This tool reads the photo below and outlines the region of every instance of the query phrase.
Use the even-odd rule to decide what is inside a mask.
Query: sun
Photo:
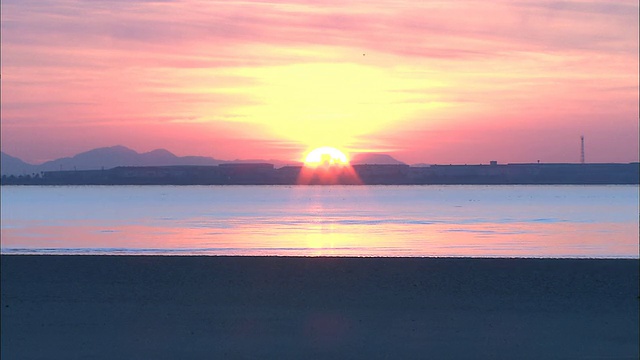
[[[307,154],[304,161],[306,167],[312,167],[325,166],[340,165],[349,165],[349,160],[345,153],[336,148],[327,146],[323,146],[314,149]]]

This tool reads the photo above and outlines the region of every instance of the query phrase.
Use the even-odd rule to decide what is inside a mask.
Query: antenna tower
[[[585,162],[585,158],[584,141],[584,136],[581,136],[581,146],[580,161],[583,165]]]

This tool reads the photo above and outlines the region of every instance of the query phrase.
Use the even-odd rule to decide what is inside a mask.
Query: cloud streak
[[[2,2],[2,119],[3,139],[14,136],[13,128],[51,129],[63,124],[102,124],[103,128],[126,123],[154,137],[153,123],[170,122],[176,124],[226,122],[257,129],[250,137],[266,144],[282,141],[302,149],[315,136],[326,142],[335,134],[344,147],[359,147],[367,139],[399,139],[384,133],[459,126],[460,140],[470,135],[468,129],[496,128],[549,117],[581,133],[609,126],[629,127],[628,118],[638,118],[638,4],[634,1],[498,1],[489,3],[476,1],[427,2],[413,1],[324,2],[303,0],[283,2],[169,1],[9,1]],[[419,157],[406,148],[419,147],[419,141],[392,143],[388,140],[368,144],[371,149],[403,148],[409,158]],[[189,153],[192,132],[175,127],[175,151]],[[28,141],[21,138],[5,150],[29,159]],[[596,114],[598,119],[585,128],[575,119]],[[228,127],[223,131],[209,133],[213,138],[236,137]],[[637,153],[622,157],[613,149],[619,161],[637,160]],[[214,144],[206,155],[228,150]],[[51,130],[47,136],[69,138]],[[624,146],[628,148],[639,141],[632,138]],[[545,121],[546,129],[559,126]],[[611,138],[611,147],[622,146]],[[153,148],[164,146],[159,138]],[[127,146],[137,148],[133,138]]]

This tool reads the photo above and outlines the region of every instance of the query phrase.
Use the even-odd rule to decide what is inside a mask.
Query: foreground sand
[[[3,256],[1,260],[2,280],[1,359],[451,359],[501,358],[510,359],[585,359],[602,358],[637,359],[639,354],[639,260],[462,259],[209,257],[49,256]]]

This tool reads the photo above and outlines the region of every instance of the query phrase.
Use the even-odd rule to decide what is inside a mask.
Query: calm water
[[[637,186],[295,186],[126,186],[110,187],[102,186],[22,187],[2,186],[2,253],[223,255],[382,256],[559,257],[638,258],[639,215]]]

